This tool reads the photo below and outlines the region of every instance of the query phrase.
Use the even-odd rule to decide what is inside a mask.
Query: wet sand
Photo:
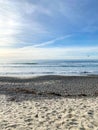
[[[71,77],[65,76],[41,76],[43,77],[38,77],[26,79],[12,78],[4,77],[0,77],[0,130],[98,130],[98,77],[96,76],[69,76]]]

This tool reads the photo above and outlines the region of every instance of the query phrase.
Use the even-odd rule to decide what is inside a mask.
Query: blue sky
[[[88,54],[90,59],[97,59],[98,57],[98,1],[96,0],[51,0],[53,1],[47,0],[4,0],[0,0],[0,58],[21,59],[84,59],[88,58]]]

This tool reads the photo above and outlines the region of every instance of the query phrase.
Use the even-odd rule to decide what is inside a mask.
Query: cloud
[[[48,32],[45,28],[40,22],[40,21],[35,20],[35,16],[37,13],[35,14],[35,12],[39,9],[39,5],[35,5],[32,3],[31,3],[24,1],[24,2],[17,0],[16,2],[14,1],[6,0],[5,2],[1,0],[0,3],[0,35],[0,47],[9,47],[20,46],[20,44],[25,42],[25,44],[30,44],[27,42],[31,42],[32,39],[38,39],[38,35],[46,35]],[[44,12],[45,11],[42,7],[42,12]],[[28,11],[26,10],[31,10],[31,12],[26,12]],[[30,13],[33,15],[29,17]],[[34,9],[34,13],[33,11]],[[41,12],[40,10],[39,12]],[[40,16],[40,13],[39,14]]]
[[[35,15],[44,14],[50,16],[52,15],[52,11],[44,6],[43,7],[43,2],[39,3],[41,2],[36,3],[32,2],[28,2],[26,1],[25,0],[24,5],[22,8],[25,13],[30,15],[35,14],[33,15],[37,14]],[[23,4],[23,3],[22,2],[22,4]],[[42,3],[42,4],[41,5],[41,3]]]
[[[34,0],[16,0],[18,1],[9,0],[3,1],[5,0],[0,0],[0,51],[1,49],[0,55],[2,55],[2,57],[12,57],[13,60],[14,56],[16,59],[20,58],[33,59],[58,58],[82,58],[87,56],[87,54],[96,52],[96,56],[97,54],[98,48],[94,47],[96,43],[93,43],[93,42],[86,43],[87,41],[83,38],[88,36],[88,41],[94,41],[93,35],[91,40],[89,35],[87,34],[92,33],[90,32],[95,33],[98,31],[97,24],[98,26],[97,8],[98,2],[86,0],[73,0],[54,0],[51,2],[48,0],[42,0],[38,1]],[[79,47],[81,42],[79,42],[79,37],[77,37],[81,35],[81,37],[82,41],[83,39],[82,48]],[[62,41],[62,47],[57,48],[57,44],[61,44]],[[47,45],[51,45],[50,49]],[[76,37],[70,37],[74,35]],[[87,43],[88,47],[85,47]],[[73,35],[68,35],[68,34],[72,34]],[[67,44],[70,43],[70,45]]]
[[[20,27],[19,15],[17,14],[17,10],[16,12],[14,7],[16,6],[12,5],[12,3],[8,0],[5,1],[5,2],[1,0],[0,3],[0,47],[4,47],[14,45],[12,44],[16,43],[17,39],[16,40],[15,35],[19,34],[20,32],[19,25]]]
[[[62,41],[60,40],[66,39],[72,36],[70,35],[65,35],[67,36],[62,36],[58,38],[52,39],[54,40],[49,40],[49,41],[37,44],[31,45],[33,46],[28,46],[28,48],[33,47],[43,47],[48,45],[53,44],[57,41]],[[26,48],[27,48],[27,47],[26,46]]]
[[[65,47],[57,48],[59,47],[51,48],[38,48],[32,47],[28,48],[27,46],[27,48],[17,49],[12,49],[0,50],[0,58],[6,61],[19,61],[28,60],[32,61],[30,60],[46,59],[89,59],[87,58],[92,59],[97,59],[98,57],[97,58],[98,52],[98,46],[94,47],[94,46],[90,47],[81,47],[83,48],[77,47],[71,47],[63,48]],[[89,54],[89,58],[88,56]]]

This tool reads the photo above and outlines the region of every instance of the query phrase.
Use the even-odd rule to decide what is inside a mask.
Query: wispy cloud
[[[20,26],[19,15],[18,16],[17,12],[14,7],[16,7],[8,0],[5,1],[5,2],[1,0],[0,3],[0,47],[4,47],[14,45],[12,44],[16,43],[17,39],[14,37],[21,32],[20,31],[19,26]]]
[[[31,42],[34,38],[36,40],[38,39],[38,35],[47,34],[48,32],[45,28],[40,22],[35,19],[35,12],[41,8],[42,11],[38,11],[37,14],[41,15],[40,14],[39,12],[45,13],[45,12],[44,8],[38,7],[40,6],[26,1],[22,2],[18,0],[18,1],[15,2],[15,1],[6,0],[5,2],[1,0],[0,3],[0,47],[13,47],[17,45],[19,45],[24,42],[27,44],[30,44],[27,42]],[[30,12],[27,11],[29,10]],[[32,16],[29,16],[30,15]]]
[[[34,3],[34,2],[28,2],[28,1],[26,1],[24,2],[24,6],[22,8],[25,13],[30,15],[34,14],[34,16],[37,17],[35,16],[35,13],[36,15],[39,15],[39,14],[45,14],[45,15],[51,16],[52,15],[52,11],[50,9],[46,8],[43,4],[43,2],[40,3],[40,2]],[[23,3],[22,4],[23,4]],[[42,4],[41,4],[42,3]]]
[[[30,47],[41,47],[46,46],[52,44],[53,44],[57,41],[60,41],[67,38],[71,37],[71,35],[65,35],[67,36],[63,36],[58,38],[52,39],[54,40],[49,40],[49,41],[38,44],[36,44],[32,46],[27,46]]]

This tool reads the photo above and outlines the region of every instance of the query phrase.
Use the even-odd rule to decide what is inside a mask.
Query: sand
[[[1,77],[0,80],[0,130],[98,130],[98,96],[97,98],[98,90],[98,77],[96,76],[75,77],[53,76],[47,76],[43,77],[39,77],[27,79],[9,78],[5,77]]]

